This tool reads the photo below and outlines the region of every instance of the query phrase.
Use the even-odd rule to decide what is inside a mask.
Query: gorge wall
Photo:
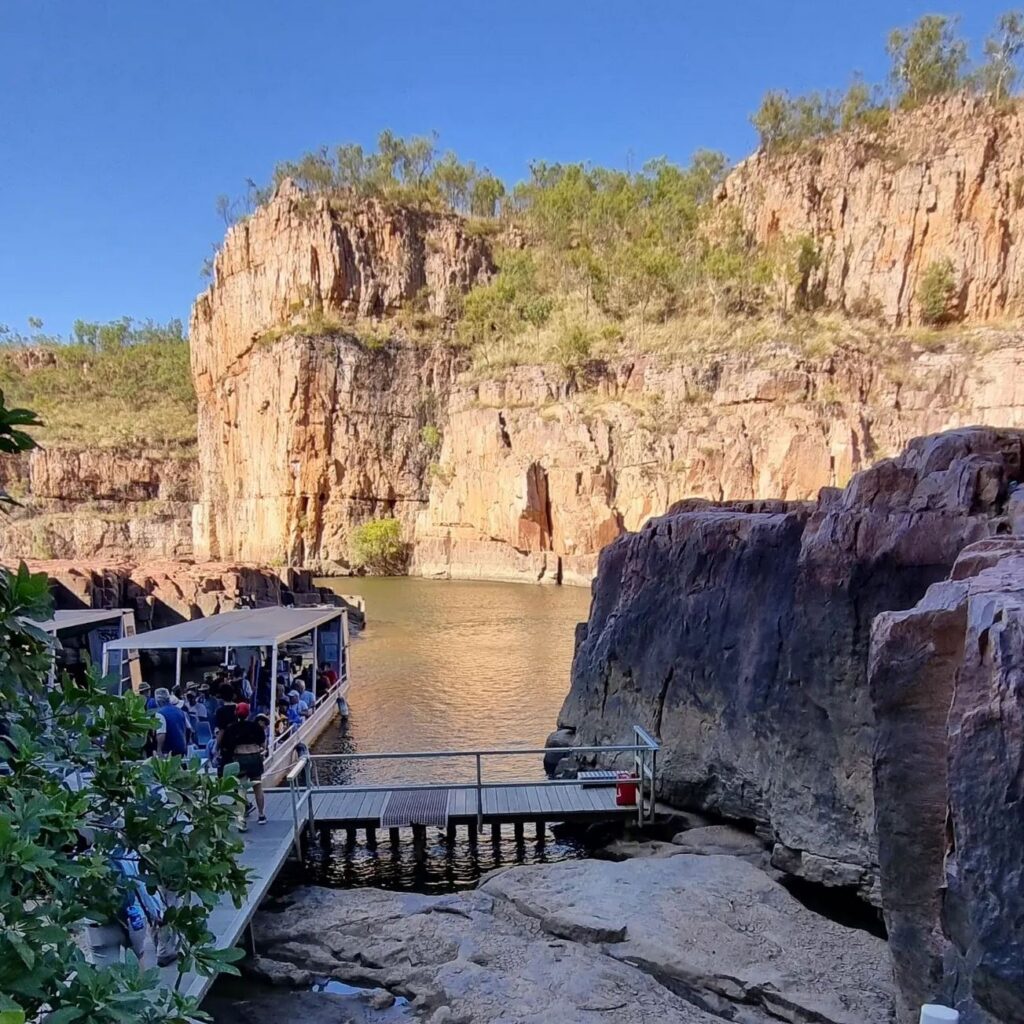
[[[813,499],[821,486],[843,486],[853,473],[900,451],[912,437],[972,423],[1024,425],[1020,370],[1024,339],[1016,331],[962,326],[936,340],[889,333],[919,319],[915,295],[922,271],[935,259],[952,259],[957,279],[954,316],[975,326],[1019,313],[1024,130],[1016,107],[1003,111],[961,95],[894,119],[884,133],[850,132],[792,153],[757,153],[730,173],[716,201],[736,207],[750,236],[762,244],[809,234],[822,257],[807,287],[829,307],[879,319],[872,336],[839,333],[824,356],[770,341],[748,352],[634,356],[592,364],[571,374],[552,366],[523,366],[486,373],[470,369],[466,353],[445,343],[441,322],[415,339],[393,317],[414,299],[426,314],[442,319],[466,290],[494,272],[486,240],[456,217],[397,210],[381,204],[307,197],[287,181],[268,205],[230,231],[216,262],[214,283],[194,306],[191,334],[199,411],[201,481],[195,521],[196,550],[201,556],[285,561],[345,572],[352,527],[373,516],[396,515],[411,546],[410,572],[427,576],[587,583],[602,545],[684,497]],[[367,317],[384,320],[388,341],[360,338]]]
[[[761,244],[806,235],[815,240],[822,260],[811,276],[808,289],[831,306],[854,314],[876,316],[893,326],[921,322],[917,288],[924,270],[934,261],[950,259],[956,275],[955,316],[977,322],[1020,315],[1024,308],[1024,121],[1017,103],[998,109],[985,99],[965,92],[892,117],[883,132],[853,131],[790,153],[759,152],[735,167],[717,198],[739,209],[744,226]]]
[[[815,882],[854,890],[884,910],[907,1024],[923,1002],[935,999],[960,1007],[968,1024],[1018,1020],[1024,1008],[1020,929],[1022,866],[1014,838],[1024,824],[1024,739],[1020,662],[1024,529],[1024,432],[975,428],[915,440],[902,455],[858,474],[843,491],[826,490],[817,503],[730,503],[697,509],[688,501],[603,551],[588,623],[580,626],[569,694],[561,713],[557,745],[624,743],[638,723],[660,740],[660,795],[670,802],[752,825],[774,845],[773,866]]]
[[[190,328],[192,368],[198,399],[197,447],[173,452],[56,448],[17,465],[13,489],[27,505],[0,540],[2,555],[157,557],[241,560],[346,572],[353,528],[373,517],[397,516],[410,549],[409,571],[423,576],[588,583],[602,546],[683,498],[813,500],[822,486],[843,486],[855,472],[900,451],[913,436],[976,423],[1024,426],[1024,334],[1004,323],[1020,312],[1020,238],[1024,185],[1024,129],[1016,106],[1002,111],[959,95],[895,118],[884,133],[852,132],[790,152],[756,153],[730,173],[716,200],[736,208],[749,235],[762,244],[809,234],[822,257],[807,288],[830,308],[878,318],[802,345],[768,340],[746,349],[714,350],[679,341],[676,355],[629,354],[569,372],[548,364],[482,371],[451,338],[451,322],[463,294],[495,273],[488,233],[459,217],[338,196],[308,196],[287,180],[268,203],[230,230],[214,262],[212,285],[195,301]],[[924,267],[944,257],[955,264],[957,325],[928,338],[896,329],[917,322],[916,290]]]

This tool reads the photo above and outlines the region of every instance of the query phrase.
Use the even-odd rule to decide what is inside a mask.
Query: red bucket
[[[627,772],[619,772],[616,784],[616,799],[615,801],[617,806],[636,806],[638,797],[638,780],[633,777]]]

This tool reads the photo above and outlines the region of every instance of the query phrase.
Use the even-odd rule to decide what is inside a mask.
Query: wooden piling
[[[412,827],[413,836],[414,854],[417,860],[425,859],[426,851],[426,826],[414,824]]]

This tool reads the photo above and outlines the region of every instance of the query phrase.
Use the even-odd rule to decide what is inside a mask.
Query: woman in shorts
[[[263,825],[267,821],[262,783],[266,745],[266,734],[262,725],[249,719],[250,708],[246,702],[236,704],[236,719],[225,729],[221,742],[222,764],[238,764],[238,777],[251,784],[258,813],[258,823]],[[239,831],[247,831],[244,816]]]

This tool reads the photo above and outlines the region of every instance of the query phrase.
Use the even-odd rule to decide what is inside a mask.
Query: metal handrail
[[[361,793],[442,789],[473,790],[479,788],[476,782],[457,783],[445,782],[443,783],[401,783],[376,785],[336,784],[322,785],[315,787],[317,793]],[[572,778],[566,779],[524,780],[501,782],[480,782],[479,789],[507,789],[518,788],[525,785],[551,787],[564,786],[592,786],[593,782],[587,779]],[[623,774],[619,781],[640,783],[640,776],[634,774]],[[284,792],[290,787],[266,787],[265,793]]]
[[[464,757],[486,757],[524,755],[537,756],[557,751],[561,757],[579,753],[631,753],[658,748],[644,744],[564,747],[489,749],[475,750],[421,751],[374,753],[348,753],[342,752],[323,754],[310,754],[309,757],[315,760],[341,759],[350,760],[389,760],[412,759],[434,759]]]
[[[291,791],[296,850],[301,855],[299,840],[299,806],[303,798],[306,803],[306,821],[311,837],[315,823],[313,793],[373,793],[445,789],[476,792],[476,814],[478,828],[483,826],[483,794],[485,790],[515,789],[525,784],[547,787],[592,785],[591,780],[578,778],[484,782],[482,763],[484,757],[541,756],[556,750],[561,758],[576,754],[633,754],[633,774],[621,773],[616,781],[637,785],[637,815],[640,824],[654,820],[658,742],[642,727],[633,725],[635,744],[591,745],[592,746],[396,752],[306,754],[290,769],[286,777],[287,787],[268,787],[267,792]],[[442,760],[471,757],[475,762],[476,781],[461,783],[396,783],[376,785],[341,784],[327,785],[314,784],[313,778],[319,779],[318,763],[332,760],[355,761]],[[302,775],[305,788],[301,799],[298,794],[297,781]]]

